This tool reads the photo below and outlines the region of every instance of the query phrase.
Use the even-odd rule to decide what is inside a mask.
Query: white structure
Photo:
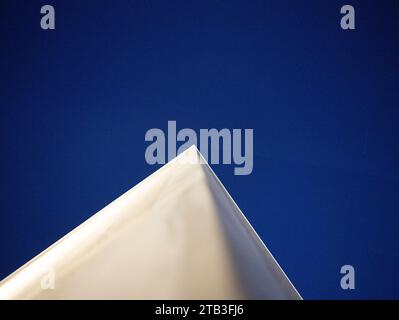
[[[0,283],[0,299],[248,299],[302,299],[209,166],[199,163],[200,155],[196,148],[192,147],[124,194]]]

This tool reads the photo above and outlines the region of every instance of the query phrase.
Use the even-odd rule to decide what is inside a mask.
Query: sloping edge
[[[51,245],[40,253],[24,264],[1,281],[0,282],[0,300],[5,298],[1,296],[2,287],[6,285],[9,280],[19,272],[26,268],[59,244],[74,235],[78,231],[97,217],[107,208],[119,201],[123,198],[128,196],[132,191],[138,188],[147,181],[156,175],[165,170],[171,165],[183,158],[188,153],[195,151],[200,160],[198,164],[206,165],[213,177],[214,178],[233,204],[239,214],[238,218],[247,224],[255,240],[260,246],[272,259],[272,260],[288,282],[292,287],[300,299],[303,300],[302,296],[299,293],[288,277],[265,244],[259,236],[244,214],[210,166],[196,146],[192,145],[179,155],[145,178],[94,214]]]
[[[266,253],[270,256],[275,264],[284,276],[285,278],[292,287],[300,299],[303,300],[302,296],[300,294],[289,278],[284,271],[265,244],[255,230],[249,221],[244,214],[225,187],[213,170],[206,160],[202,155],[200,151],[194,146],[194,147],[201,158],[204,164],[206,164],[215,179],[219,185],[224,191],[237,210],[240,215],[238,218],[246,223],[249,227],[251,232],[255,239]]]

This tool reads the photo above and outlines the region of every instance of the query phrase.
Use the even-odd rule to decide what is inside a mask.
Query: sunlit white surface
[[[120,197],[0,283],[0,299],[248,299],[300,299],[299,295],[208,165],[199,163],[200,155],[196,148],[192,147]],[[54,288],[43,288],[43,280],[50,275],[54,277]]]

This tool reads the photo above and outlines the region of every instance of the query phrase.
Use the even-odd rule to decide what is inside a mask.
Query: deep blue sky
[[[152,127],[166,129],[168,120],[176,120],[179,128],[254,128],[254,170],[251,176],[234,176],[232,166],[212,166],[217,174],[304,298],[399,298],[399,89],[399,6],[397,1],[231,1],[49,1],[28,1],[2,0],[0,4],[0,112],[1,129],[0,190],[1,203],[0,226],[0,278],[3,278],[158,168],[146,164],[144,133]],[[351,3],[356,9],[356,31],[342,31],[339,25],[340,6]],[[45,4],[53,4],[56,11],[56,31],[40,30],[40,7]],[[356,268],[356,291],[343,291],[340,287],[340,266],[350,264]]]

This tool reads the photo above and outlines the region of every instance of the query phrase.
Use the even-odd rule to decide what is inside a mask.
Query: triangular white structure
[[[192,147],[124,194],[0,283],[0,299],[248,299],[300,299],[300,296],[209,166],[198,161],[202,157],[196,148]]]

